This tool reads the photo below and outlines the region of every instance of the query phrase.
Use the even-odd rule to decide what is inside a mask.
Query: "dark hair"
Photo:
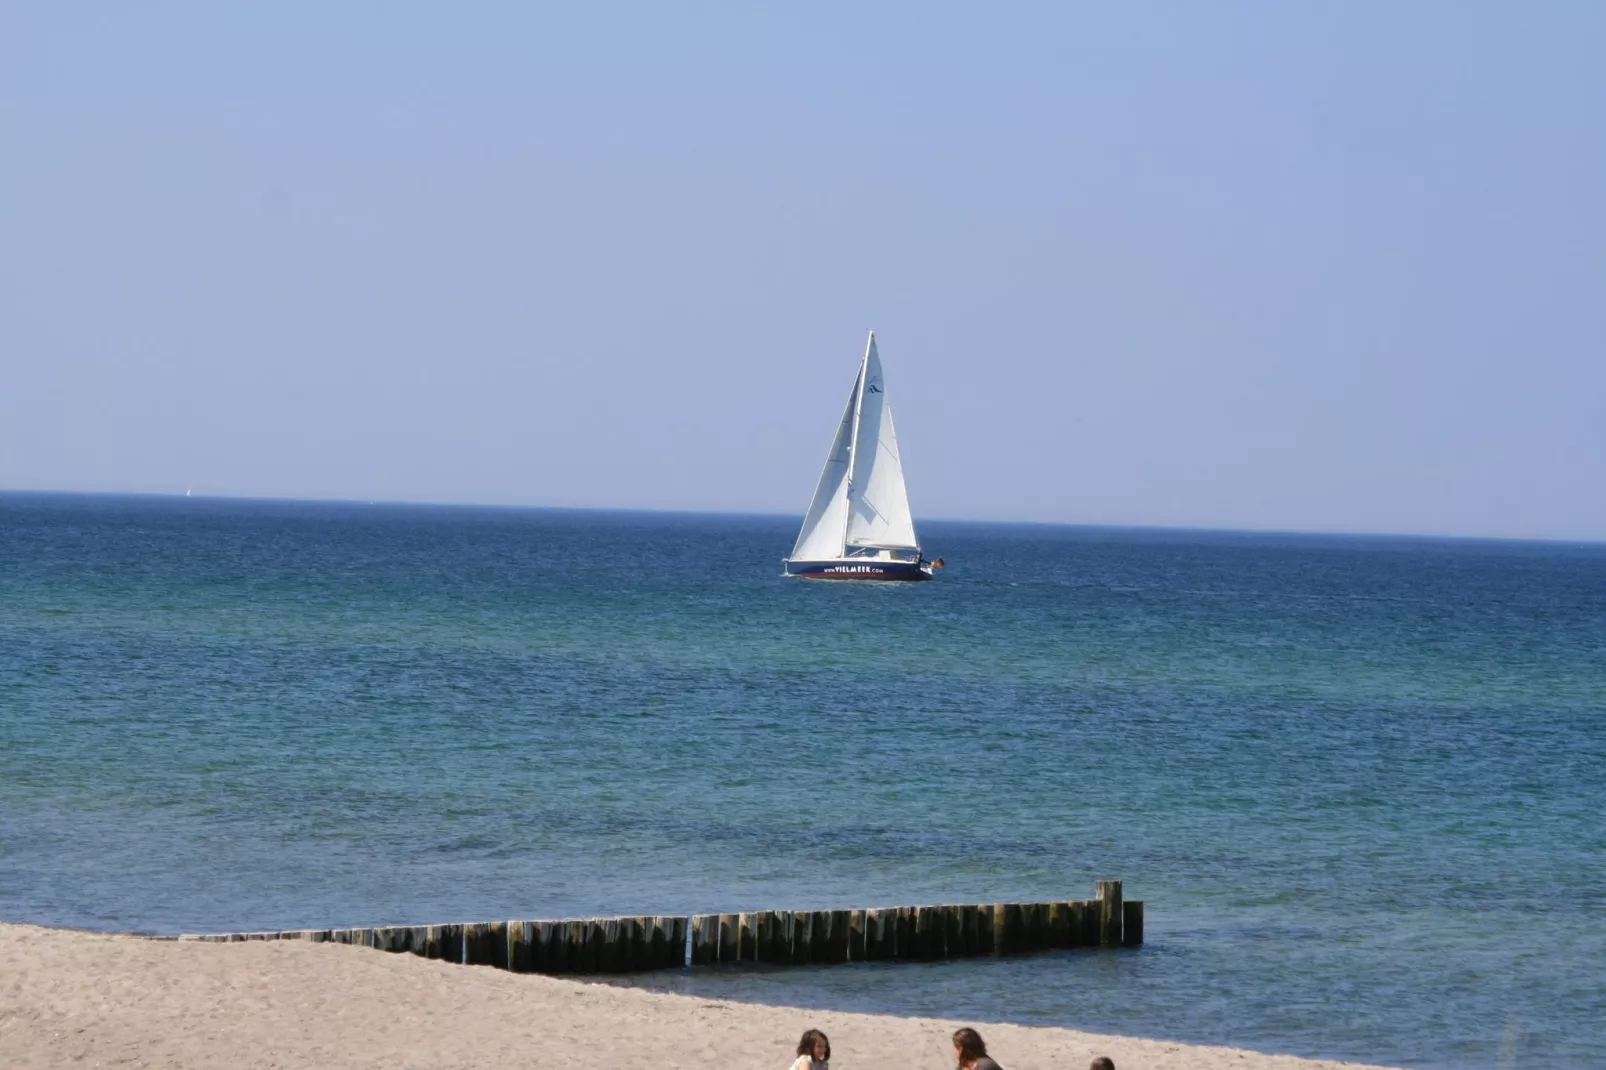
[[[953,1036],[953,1042],[958,1052],[959,1060],[963,1063],[981,1058],[987,1055],[985,1042],[977,1031],[971,1028],[965,1027],[956,1031]]]
[[[1115,1065],[1112,1059],[1106,1056],[1100,1056],[1093,1059],[1089,1070],[1115,1070]]]
[[[796,1054],[800,1056],[808,1055],[812,1060],[816,1041],[823,1043],[825,1050],[825,1059],[829,1061],[831,1052],[829,1040],[824,1033],[817,1029],[810,1029],[803,1034],[797,1047]]]

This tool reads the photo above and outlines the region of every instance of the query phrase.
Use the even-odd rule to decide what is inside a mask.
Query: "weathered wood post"
[[[452,962],[461,962],[463,955],[463,926],[459,924],[426,926],[425,947],[425,957]]]
[[[1030,903],[1023,906],[1023,921],[1025,950],[1034,951],[1041,950],[1049,946],[1048,927],[1048,905],[1044,903]]]
[[[919,958],[919,952],[916,940],[916,907],[897,907],[896,912],[896,926],[894,952],[894,957],[900,959]]]
[[[656,916],[644,920],[650,927],[645,939],[649,949],[649,960],[655,969],[684,966],[684,941],[677,945],[674,941],[674,918],[667,916]]]
[[[831,962],[832,940],[831,924],[832,920],[832,911],[813,911],[811,915],[811,949],[810,962],[823,964]]]
[[[1096,885],[1096,898],[1099,904],[1099,946],[1109,947],[1120,946],[1122,931],[1122,880],[1099,880]]]
[[[506,968],[513,972],[527,973],[531,971],[531,961],[533,957],[533,931],[535,927],[534,922],[510,920],[506,923],[507,947]]]
[[[423,954],[426,927],[393,926],[375,929],[375,948],[397,953],[404,952]]]
[[[563,975],[573,972],[571,961],[572,940],[570,923],[566,920],[542,922],[540,927],[541,957],[544,962],[543,972],[556,975]]]
[[[653,956],[652,938],[653,918],[646,916],[633,916],[624,920],[628,929],[627,938],[629,947],[628,968],[634,970],[654,970],[659,968],[658,962]]]
[[[866,910],[852,910],[849,917],[848,961],[864,961],[866,957],[867,933]]]
[[[508,965],[507,954],[508,949],[507,922],[482,922],[478,923],[468,923],[462,926],[464,949],[462,960],[463,964],[486,965],[506,969]]]
[[[761,911],[754,914],[754,941],[755,947],[754,960],[763,963],[775,962],[775,913],[771,911]]]
[[[850,957],[851,934],[850,929],[852,912],[846,909],[829,911],[829,947],[828,962],[841,963],[849,961]]]
[[[1121,944],[1127,947],[1141,946],[1143,939],[1143,901],[1125,900],[1123,904],[1123,926]]]
[[[795,911],[776,911],[775,916],[775,957],[772,961],[782,964],[790,964],[798,961],[799,953],[797,948],[806,915]],[[802,961],[807,961],[806,949],[802,954]]]
[[[814,932],[814,917],[812,912],[804,911],[793,911],[792,916],[792,964],[803,965],[812,962]]]
[[[873,908],[865,910],[865,945],[864,958],[868,961],[879,961],[894,958],[893,950],[896,921],[896,914],[894,910],[879,908]]]
[[[568,926],[569,944],[569,968],[571,973],[584,975],[594,973],[593,952],[589,939],[590,926],[588,920],[578,919],[571,919]]]
[[[942,957],[942,938],[941,923],[937,908],[927,906],[914,908],[914,956],[924,961]]]
[[[620,972],[623,948],[623,931],[619,919],[601,919],[593,923],[593,932],[600,928],[600,940],[596,955],[597,972],[610,974]]]
[[[693,965],[710,965],[718,961],[718,929],[719,915],[694,915],[691,920],[692,945],[691,960]]]
[[[951,958],[963,956],[963,934],[961,920],[961,908],[957,905],[942,905],[936,908],[938,916],[937,920],[943,956]]]
[[[738,942],[736,960],[740,962],[757,962],[757,914],[753,912],[745,912],[738,915]]]
[[[740,918],[738,914],[719,914],[718,919],[718,962],[731,963],[737,961],[739,946],[739,932]]]
[[[1059,901],[1048,903],[1046,924],[1047,938],[1047,946],[1051,948],[1064,948],[1068,946],[1068,925],[1067,904]]]

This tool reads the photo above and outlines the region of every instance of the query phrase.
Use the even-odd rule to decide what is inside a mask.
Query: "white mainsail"
[[[873,331],[813,499],[791,556],[792,560],[829,560],[841,558],[852,548],[918,549],[890,406],[886,402],[883,376]]]

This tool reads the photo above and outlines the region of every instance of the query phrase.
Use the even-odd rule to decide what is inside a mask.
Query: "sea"
[[[927,522],[922,541],[948,565],[924,584],[831,584],[782,578],[797,518],[8,493],[0,496],[0,921],[162,933],[578,916],[1084,898],[1111,876],[1147,905],[1141,950],[1051,952],[1016,958],[790,969],[710,968],[643,976],[629,983],[740,1000],[1082,1029],[1415,1067],[1606,1066],[1606,545]]]

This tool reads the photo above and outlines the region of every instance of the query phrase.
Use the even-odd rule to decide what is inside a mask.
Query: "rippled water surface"
[[[796,522],[786,519],[0,494],[0,920],[165,931],[1088,896],[1095,877],[1116,876],[1149,905],[1145,948],[963,963],[660,975],[643,983],[743,998],[1037,1023],[1434,1067],[1594,1066],[1606,1052],[1606,546],[927,524],[924,540],[952,566],[929,585],[835,585],[783,580],[778,571]]]

